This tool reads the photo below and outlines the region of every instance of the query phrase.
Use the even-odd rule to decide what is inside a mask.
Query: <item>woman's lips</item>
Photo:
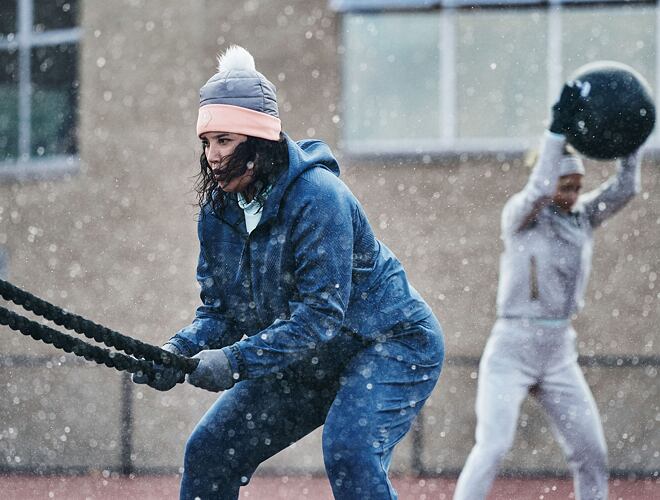
[[[219,168],[215,168],[217,169],[212,169],[212,175],[214,179],[214,180],[219,181],[223,180],[226,175],[226,173],[221,169]]]

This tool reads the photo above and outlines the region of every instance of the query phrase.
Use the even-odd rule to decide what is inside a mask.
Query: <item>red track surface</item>
[[[53,499],[78,500],[162,500],[178,498],[178,476],[140,476],[132,478],[99,474],[86,476],[60,476],[42,477],[13,475],[0,477],[0,497],[4,500],[30,500]],[[241,490],[241,500],[332,500],[332,495],[326,478],[289,477],[255,477],[247,488]],[[541,500],[574,498],[571,480],[550,478],[546,479],[498,479],[488,500]],[[394,478],[393,482],[398,491],[400,500],[450,500],[455,486],[455,480],[442,478],[421,479],[417,478]],[[610,500],[645,500],[660,499],[660,479],[634,481],[614,480],[610,482]]]

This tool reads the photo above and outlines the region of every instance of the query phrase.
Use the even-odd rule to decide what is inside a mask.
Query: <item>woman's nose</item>
[[[207,150],[207,160],[212,163],[215,163],[219,162],[221,157],[220,152],[218,148],[213,146],[214,145],[210,145]]]

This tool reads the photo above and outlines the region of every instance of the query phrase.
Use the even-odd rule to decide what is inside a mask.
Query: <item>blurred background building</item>
[[[660,10],[655,1],[345,0],[198,0],[4,0],[0,5],[0,276],[41,297],[123,333],[160,345],[191,319],[199,297],[194,277],[197,247],[193,183],[201,150],[195,131],[199,88],[214,71],[216,55],[233,42],[244,46],[254,54],[258,69],[276,83],[283,127],[294,139],[317,137],[326,140],[339,155],[345,181],[363,203],[378,236],[400,256],[414,284],[431,305],[445,328],[448,358],[441,380],[413,431],[397,451],[393,467],[398,473],[453,474],[460,470],[473,442],[477,363],[494,319],[499,253],[499,215],[506,198],[521,188],[529,173],[525,156],[537,146],[550,107],[565,79],[586,62],[611,58],[630,65],[646,77],[660,103]],[[85,362],[1,327],[0,332],[0,471],[83,472],[90,470],[172,473],[180,469],[186,436],[216,396],[182,385],[165,394],[131,384],[127,375]],[[660,466],[660,398],[658,394],[660,299],[660,185],[658,131],[649,139],[641,195],[598,233],[586,308],[575,321],[584,369],[602,413],[613,474],[657,476]],[[536,403],[531,398],[523,408],[516,442],[504,465],[504,473],[565,474],[568,468]],[[265,464],[264,473],[323,473],[318,431]],[[588,161],[587,187],[594,187],[613,172],[614,164]]]

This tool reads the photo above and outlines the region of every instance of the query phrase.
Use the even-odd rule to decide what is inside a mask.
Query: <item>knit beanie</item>
[[[198,137],[207,132],[225,132],[241,134],[275,141],[279,140],[281,128],[276,97],[276,88],[267,78],[256,70],[253,56],[246,49],[233,44],[218,59],[217,71],[200,90],[200,105],[196,129]]]
[[[582,160],[578,157],[573,155],[564,155],[559,164],[559,175],[560,177],[573,174],[577,174],[584,175],[585,171]]]

